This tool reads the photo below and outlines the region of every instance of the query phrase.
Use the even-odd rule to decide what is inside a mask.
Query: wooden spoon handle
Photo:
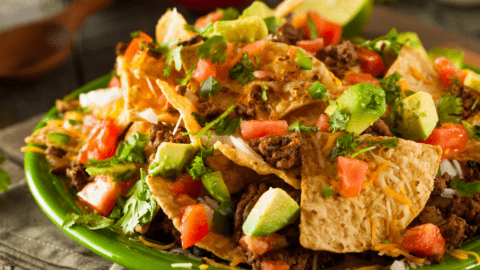
[[[104,8],[116,0],[74,0],[71,4],[67,6],[63,12],[57,16],[56,20],[57,20],[75,34],[85,20],[92,14]]]

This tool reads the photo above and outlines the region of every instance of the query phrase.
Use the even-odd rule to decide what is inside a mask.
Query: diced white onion
[[[207,221],[209,229],[210,228],[212,228],[213,224],[213,217],[214,211],[206,201],[202,198],[198,198],[198,200],[204,207],[206,211]]]
[[[206,203],[207,203],[209,207],[215,210],[219,205],[217,201],[207,196],[205,196],[204,199]]]
[[[174,129],[172,133],[172,135],[176,135],[174,134],[176,133],[181,122],[183,118],[183,114],[181,114]]]
[[[457,176],[457,171],[453,167],[448,159],[446,159],[442,161],[440,165],[440,169],[442,176],[445,172],[446,173],[451,177],[453,178],[453,177]]]
[[[392,264],[390,268],[392,270],[406,270],[405,265],[403,262],[396,260],[392,263]]]
[[[222,136],[212,135],[209,140],[209,144],[211,145],[215,145],[218,141],[219,142],[223,144],[233,145],[231,140],[230,137],[231,136]],[[208,137],[206,136],[202,136],[201,140],[202,144],[206,144],[208,139]]]
[[[454,164],[457,171],[459,175],[459,178],[462,179],[464,178],[462,169],[458,161],[459,160],[454,159],[456,160],[453,160],[453,164]]]
[[[230,136],[232,143],[238,151],[239,151],[247,155],[252,158],[258,162],[262,164],[266,163],[265,162],[261,157],[261,156],[256,153],[252,148],[241,139],[237,138],[233,136]]]
[[[149,122],[153,124],[158,124],[158,117],[155,112],[154,112],[152,108],[149,108],[137,114],[140,116],[140,117]]]
[[[113,88],[100,89],[93,91],[87,92],[89,93],[80,94],[79,99],[81,107],[86,107],[92,105],[100,107],[105,106],[123,97],[123,93],[119,87],[111,87]]]
[[[192,263],[175,263],[171,264],[171,267],[174,268],[186,268],[191,269],[193,265]]]
[[[453,195],[457,194],[457,191],[454,189],[449,188],[445,188],[443,192],[439,195],[442,197],[447,198],[453,198]]]
[[[196,103],[199,99],[195,94],[188,91],[185,93],[185,97],[189,99],[192,103]]]
[[[154,88],[151,82],[151,79],[148,77],[145,78],[145,79],[147,82],[148,86],[150,90],[154,96],[154,97],[158,97],[157,93],[156,93]]]

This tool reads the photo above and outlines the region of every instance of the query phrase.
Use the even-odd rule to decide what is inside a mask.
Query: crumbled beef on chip
[[[93,181],[93,177],[89,176],[82,165],[78,164],[80,165],[74,165],[70,170],[70,168],[66,170],[66,175],[71,178],[71,182],[72,186],[74,186],[77,191],[81,191],[89,182]]]
[[[56,100],[56,106],[59,113],[64,113],[67,111],[72,111],[77,109],[80,108],[80,104],[78,100],[67,101],[61,100]]]
[[[343,40],[342,42],[336,45],[330,45],[317,52],[316,57],[323,62],[324,62],[331,72],[335,74],[338,78],[343,79],[345,76],[345,72],[349,71],[351,66],[357,62],[358,58],[355,48],[352,42],[348,40]]]
[[[452,89],[451,89],[450,93],[453,94],[462,99],[462,107],[463,105],[462,118],[464,119],[468,118],[477,114],[480,112],[480,104],[474,107],[472,106],[475,104],[476,100],[480,98],[480,93],[466,86],[457,85],[453,85]]]
[[[179,126],[176,133],[173,134],[174,125],[166,123],[160,123],[156,124],[151,124],[151,131],[149,137],[149,139],[155,151],[159,147],[162,142],[181,143],[187,144],[191,142],[189,136],[183,136],[182,133],[187,132],[185,128]]]
[[[255,104],[251,103],[253,104],[244,105],[246,104],[240,104],[236,106],[234,110],[235,112],[238,116],[239,117],[245,120],[252,120],[256,118],[256,115]]]
[[[394,135],[390,130],[388,126],[382,119],[379,119],[373,123],[372,126],[368,127],[362,134],[369,134],[373,136],[381,136],[394,137]]]
[[[471,182],[480,181],[480,163],[478,163],[472,160],[468,161],[467,161],[466,165],[466,169],[464,171],[464,178],[466,182]]]
[[[449,174],[447,173],[442,174],[444,175],[435,175],[434,182],[434,190],[432,191],[432,195],[440,195],[444,190],[444,189],[448,187],[451,180],[451,178]]]
[[[275,42],[285,43],[289,45],[296,45],[297,41],[299,41],[303,39],[303,33],[302,29],[298,29],[294,27],[291,23],[287,22],[284,23],[278,27],[272,39]]]

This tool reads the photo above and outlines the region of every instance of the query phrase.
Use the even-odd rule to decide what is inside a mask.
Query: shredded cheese
[[[402,255],[408,260],[417,264],[420,263],[424,263],[426,259],[420,258],[419,258],[408,253],[408,251],[404,250],[403,249],[399,244],[380,244],[373,246],[373,250],[378,251],[388,252],[390,256],[391,255]],[[397,257],[395,256],[394,256],[392,257]]]
[[[202,257],[202,262],[204,262],[212,266],[217,267],[222,269],[233,270],[237,270],[236,268],[226,265],[218,263],[211,259],[204,257],[203,259]]]
[[[408,206],[412,212],[413,213],[415,214],[416,212],[412,205],[411,201],[404,197],[399,194],[389,186],[386,186],[385,189],[386,193],[399,202],[403,204]]]
[[[379,166],[379,168],[372,174],[371,178],[375,184],[376,186],[380,186],[380,184],[377,178],[378,174],[382,171],[384,170],[390,165],[391,161],[388,161]]]
[[[84,115],[78,112],[74,111],[68,111],[66,112],[65,113],[65,119],[68,120],[82,120],[84,117]],[[56,120],[59,121],[64,122],[61,120]]]
[[[330,148],[334,146],[333,145],[336,141],[338,137],[339,137],[344,133],[342,132],[337,132],[330,136],[325,145],[324,148],[323,154],[327,156],[330,151]]]
[[[433,81],[430,80],[425,78],[415,67],[411,67],[410,69],[412,73],[412,76],[417,79],[425,83],[425,84],[429,84],[433,85],[434,84]]]
[[[140,243],[141,242],[146,246],[152,247],[155,248],[164,250],[172,248],[175,244],[176,243],[172,243],[167,245],[161,245],[150,242],[146,240],[143,236],[139,236]]]
[[[62,127],[63,125],[63,120],[49,120],[47,123],[47,127]]]
[[[403,188],[401,187],[399,187],[399,188],[402,193],[404,197],[408,197],[407,196]]]
[[[26,147],[22,147],[21,150],[23,152],[32,151],[30,152],[35,152],[43,154],[46,154],[46,151],[45,150],[38,147],[32,146],[24,146]]]
[[[372,238],[371,243],[373,247],[375,245],[374,241],[376,229],[376,223],[374,218],[370,215],[370,217],[372,225]]]
[[[446,252],[453,257],[458,258],[456,259],[464,260],[468,259],[468,255],[470,255],[474,256],[477,262],[480,263],[480,256],[476,253],[472,251],[466,251],[458,249],[454,249],[450,250],[447,250]]]
[[[343,85],[341,81],[339,81],[341,80],[337,78],[333,73],[329,71],[329,74],[330,76],[334,81],[337,86],[341,86]]]
[[[476,252],[470,251],[465,251],[467,254],[472,255],[474,256],[478,264],[479,262],[480,264],[480,257]]]
[[[150,90],[156,99],[157,97],[158,99],[158,96],[149,77],[146,77],[145,79]]]
[[[69,130],[64,129],[63,133],[64,133],[72,137],[76,137],[81,139],[83,140],[87,139],[87,136],[78,131],[74,129],[67,129]]]

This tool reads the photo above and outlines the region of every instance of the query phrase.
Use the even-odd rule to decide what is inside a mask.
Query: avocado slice
[[[161,176],[165,178],[170,178],[175,177],[181,174],[185,166],[191,161],[196,150],[196,147],[190,144],[183,144],[164,142],[158,147],[155,159],[149,167],[148,171],[150,175],[154,176]]]
[[[258,237],[267,236],[276,231],[292,223],[299,218],[300,212],[300,208],[296,201],[295,201],[283,190],[279,188],[271,188],[261,196],[249,214],[242,228],[244,233],[251,236]]]
[[[378,86],[370,83],[359,83],[347,90],[336,100],[336,104],[331,104],[326,108],[325,112],[330,118],[336,110],[340,110],[340,112],[345,112],[350,116],[345,130],[349,132],[354,132],[357,136],[370,126],[386,112],[386,98],[384,90]]]
[[[251,16],[243,19],[232,20],[228,21],[218,21],[214,23],[213,27],[213,31],[210,35],[224,35],[227,37],[227,41],[234,43],[244,42],[245,43],[251,43],[258,40],[264,39],[268,34],[268,30],[267,26],[265,22],[261,17],[257,16]]]
[[[437,124],[438,120],[438,116],[434,101],[431,95],[425,92],[417,92],[403,100],[398,112],[401,116],[402,120],[398,124],[398,130],[404,139],[413,140],[423,139],[421,140],[426,140]]]
[[[217,201],[221,203],[226,201],[229,202],[230,200],[230,194],[226,185],[223,179],[222,172],[220,171],[214,171],[216,172],[209,173],[202,176],[201,179],[203,185],[209,194]]]
[[[92,166],[86,168],[86,172],[90,175],[94,176],[101,175],[110,175],[114,177],[120,176],[124,179],[128,179],[132,177],[135,173],[136,168],[135,164],[131,163],[119,163],[117,164],[111,164],[110,166],[104,167],[96,167]]]
[[[434,62],[438,57],[443,56],[447,58],[457,69],[462,69],[464,64],[464,52],[448,48],[434,47],[429,50],[427,54],[430,60],[430,61]]]
[[[480,75],[471,70],[467,70],[467,74],[465,78],[464,85],[473,89],[477,91],[478,92],[480,92]]]

